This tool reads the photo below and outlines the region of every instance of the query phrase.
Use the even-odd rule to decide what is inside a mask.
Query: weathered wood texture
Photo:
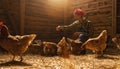
[[[119,34],[120,34],[120,0],[116,0],[116,33]]]
[[[22,5],[21,3],[23,2],[20,0],[1,0],[0,5],[0,21],[3,21],[9,28],[12,34],[29,34],[33,33],[37,34],[37,39],[45,40],[54,41],[58,40],[60,37],[59,33],[57,32],[56,31],[56,26],[65,24],[65,19],[66,17],[64,12],[67,7],[64,7],[66,2],[65,3],[61,1],[54,3],[56,2],[53,2],[57,0],[25,0],[25,3]],[[24,8],[23,6],[24,4]]]
[[[19,0],[1,0],[0,5],[0,17],[1,15],[0,20],[2,21],[9,27],[11,34],[19,34],[20,30],[19,23],[20,25],[20,13],[19,15],[20,11],[20,7],[19,9],[20,5],[20,4]]]
[[[96,36],[104,29],[108,30],[108,34],[111,35],[112,35],[112,30],[111,32],[112,28],[112,0],[71,0],[71,5],[70,14],[68,15],[72,15],[72,11],[77,8],[81,8],[82,9],[86,12],[86,16],[87,16],[89,20],[91,20],[94,26],[95,31],[95,35],[93,36]]]
[[[53,41],[59,38],[59,35],[57,31],[56,33],[56,26],[61,25],[65,24],[64,23],[64,7],[63,5],[59,5],[52,3],[49,2],[51,1],[55,1],[53,0],[26,0],[25,7],[25,28],[24,30],[25,34],[36,33],[37,35],[37,39],[39,39],[49,41]]]
[[[82,8],[86,13],[89,20],[91,20],[94,26],[95,30],[95,36],[97,36],[103,29],[107,29],[108,30],[108,34],[111,35],[113,31],[111,31],[112,29],[113,24],[112,23],[112,9],[113,5],[112,1],[114,0],[66,0],[67,1],[65,2],[61,2],[65,0],[59,0],[59,1],[59,3],[52,3],[52,1],[58,1],[58,0],[25,0],[25,13],[22,15],[21,12],[21,7],[20,0],[1,0],[0,5],[0,21],[4,21],[8,26],[12,33],[16,34],[20,34],[20,31],[23,30],[24,34],[36,33],[37,35],[37,39],[46,40],[51,41],[58,40],[60,37],[59,33],[55,31],[56,26],[60,25],[64,25],[69,24],[73,22],[73,17],[72,13],[75,8]],[[23,29],[19,29],[22,28],[20,22],[21,24],[21,15],[23,16],[24,14],[25,16],[23,19],[22,23],[24,23]],[[119,27],[115,27],[118,29],[118,33],[120,26],[119,23],[115,24]],[[117,13],[119,15],[120,10],[118,8]],[[117,21],[119,22],[120,20],[118,19]],[[120,6],[116,7],[119,8],[119,7]],[[119,18],[119,17],[120,16],[116,17]],[[120,0],[116,0],[118,1]]]

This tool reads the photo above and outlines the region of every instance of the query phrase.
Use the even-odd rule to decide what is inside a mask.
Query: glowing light
[[[67,0],[49,0],[48,3],[51,4],[55,5],[56,6],[64,6]]]

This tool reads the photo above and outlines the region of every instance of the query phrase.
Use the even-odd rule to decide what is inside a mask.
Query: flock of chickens
[[[39,44],[39,45],[41,49],[42,54],[47,55],[45,56],[50,56],[57,55],[57,54],[63,57],[69,57],[69,54],[75,54],[79,55],[82,50],[89,49],[93,51],[97,54],[99,52],[101,52],[101,55],[103,55],[103,51],[104,51],[107,45],[107,31],[105,30],[103,30],[98,37],[88,39],[85,43],[75,42],[75,40],[68,38],[64,37],[60,40],[58,44],[57,44],[53,42],[41,42],[41,44]],[[23,59],[22,56],[28,48],[35,38],[36,36],[36,34],[33,34],[21,36],[20,35],[12,36],[9,32],[7,26],[2,23],[0,23],[0,46],[12,54],[13,56],[12,60],[14,61],[15,57],[16,56],[20,56],[20,61],[24,60]],[[112,40],[116,45],[117,43],[118,48],[120,48],[120,38],[118,37],[114,38]]]

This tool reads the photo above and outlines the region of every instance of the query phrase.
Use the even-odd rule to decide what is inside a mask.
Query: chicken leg
[[[23,58],[21,54],[20,56],[20,62],[24,61],[23,60]]]

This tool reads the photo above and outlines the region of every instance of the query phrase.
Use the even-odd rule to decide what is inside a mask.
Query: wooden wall
[[[116,33],[119,34],[120,34],[120,0],[116,0]]]
[[[70,5],[71,3],[71,8],[69,13],[71,13],[68,15],[72,15],[72,11],[77,8],[79,8],[83,9],[86,13],[89,20],[91,20],[94,26],[95,31],[95,35],[94,36],[98,35],[103,29],[104,29],[108,30],[108,34],[111,35],[112,35],[112,0],[71,0],[70,3],[71,1]]]
[[[0,21],[5,21],[6,18],[4,14],[4,11],[2,2],[0,2]]]
[[[13,34],[19,34],[20,32],[20,26],[19,28],[20,20],[20,13],[19,15],[20,11],[20,4],[19,0],[1,0],[0,5],[0,21],[3,21],[8,27],[12,35]]]
[[[20,31],[23,30],[24,34],[29,34],[33,33],[37,34],[37,39],[39,39],[47,41],[55,41],[59,39],[60,37],[59,33],[55,31],[56,26],[60,25],[64,25],[69,24],[73,22],[73,18],[72,13],[75,8],[82,8],[87,14],[88,19],[91,20],[94,26],[95,30],[95,36],[99,34],[103,29],[107,29],[109,35],[112,35],[112,27],[113,29],[112,20],[112,1],[114,0],[5,0],[1,0],[0,5],[0,21],[4,21],[8,26],[12,33],[16,34],[20,34]],[[59,1],[58,3],[56,2],[57,3],[53,2],[52,4],[52,1]],[[23,1],[25,2],[23,3],[22,1]]]
[[[37,34],[37,39],[39,39],[47,41],[56,41],[56,38],[57,40],[60,36],[56,31],[55,27],[56,29],[56,26],[65,24],[64,23],[64,7],[65,6],[57,4],[53,3],[50,2],[55,1],[57,0],[26,0],[25,3],[25,19],[24,30],[25,34],[29,34],[33,33]],[[60,3],[62,4],[62,2]]]
[[[56,32],[56,26],[60,25],[64,25],[67,20],[66,19],[66,15],[64,15],[68,13],[65,13],[67,8],[65,5],[67,5],[67,0],[1,0],[0,5],[0,21],[3,21],[8,27],[10,31],[10,33],[15,35],[18,34],[18,35],[21,34],[21,35],[34,33],[37,34],[37,39],[48,41],[58,41],[58,40],[61,36],[60,37],[59,32]]]

